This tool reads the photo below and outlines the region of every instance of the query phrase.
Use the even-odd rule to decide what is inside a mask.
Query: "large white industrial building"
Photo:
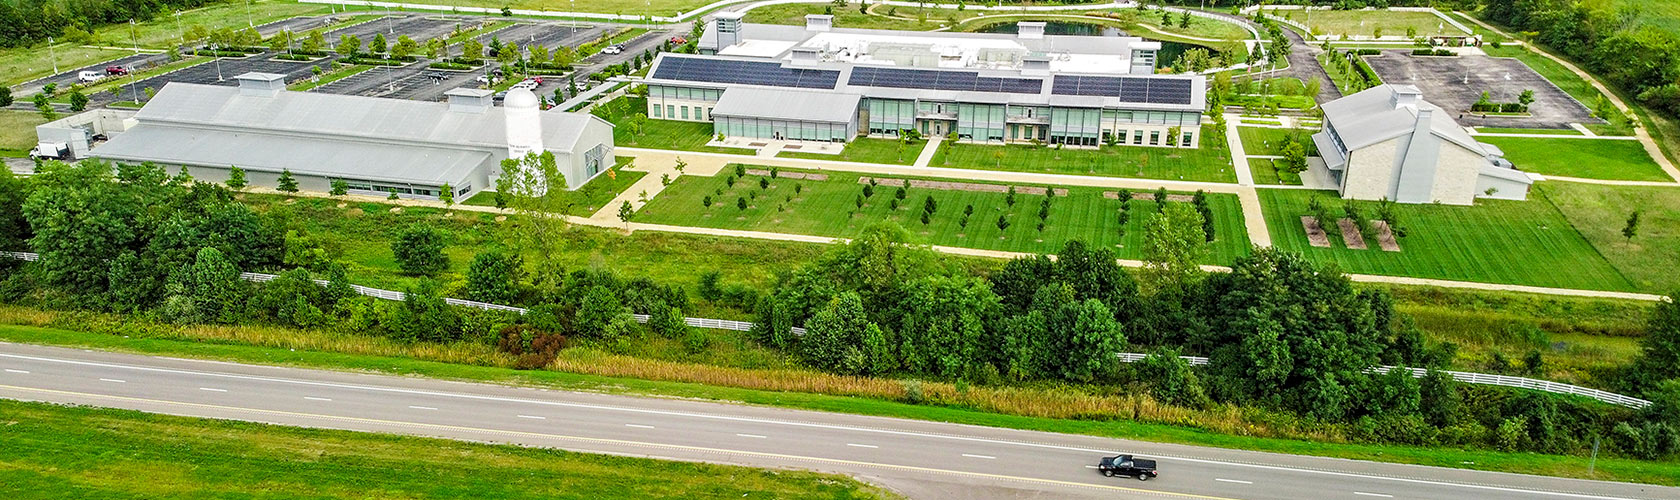
[[[495,107],[489,90],[458,89],[448,92],[448,103],[287,91],[280,74],[248,73],[237,77],[238,87],[169,83],[132,117],[131,126],[88,151],[87,156],[121,162],[185,166],[194,177],[219,182],[227,180],[230,165],[246,170],[250,184],[273,187],[283,171],[291,171],[302,190],[329,191],[333,180],[344,180],[352,192],[383,195],[393,191],[405,197],[437,197],[443,184],[451,186],[459,200],[495,185],[504,159],[542,151],[553,153],[567,189],[576,189],[613,165],[612,124],[590,114],[540,110],[537,98],[527,90],[510,91],[502,107]]]
[[[742,23],[739,13],[719,13],[699,41],[699,55],[661,54],[645,80],[649,91],[647,117],[713,123],[716,133],[729,137],[845,142],[858,135],[895,137],[911,129],[925,136],[957,135],[959,140],[998,143],[1036,142],[1082,146],[1109,144],[1179,147],[1198,147],[1206,86],[1200,75],[1155,75],[1158,43],[1134,37],[1046,36],[1043,22],[1018,22],[1019,34],[924,32],[833,28],[831,15],[810,15],[804,27]]]

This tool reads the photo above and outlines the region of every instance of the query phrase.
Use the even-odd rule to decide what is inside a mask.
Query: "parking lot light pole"
[[[54,47],[54,43],[53,37],[49,37],[49,55],[52,60],[53,68],[53,73],[58,75],[59,69],[56,59],[56,51]]]
[[[186,44],[186,40],[184,34],[184,30],[181,25],[180,18],[181,12],[177,10],[174,14],[175,22],[177,24],[178,34],[181,40],[181,44],[184,45]]]
[[[131,18],[129,23],[131,27],[131,38],[133,42],[133,46],[135,54],[139,54],[140,52],[138,46],[137,29],[135,21]]]
[[[218,81],[224,81],[220,67],[219,62],[221,57],[220,57],[219,53],[214,53],[213,51],[212,55],[214,58],[214,62],[216,69],[217,73]]]

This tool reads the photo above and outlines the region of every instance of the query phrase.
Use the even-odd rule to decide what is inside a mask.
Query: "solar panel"
[[[997,92],[1035,94],[1042,90],[1043,79],[1023,78],[981,77],[978,72],[887,68],[861,66],[854,67],[848,81],[849,85],[863,86],[963,91]]]
[[[801,88],[832,89],[838,81],[839,71],[827,70],[783,67],[780,63],[707,58],[677,57],[666,56],[652,77],[660,79]]]
[[[1109,97],[1116,97],[1125,102],[1186,105],[1191,103],[1192,84],[1190,79],[1172,78],[1125,77],[1080,76],[1074,75],[1056,75],[1052,83],[1052,94]]]

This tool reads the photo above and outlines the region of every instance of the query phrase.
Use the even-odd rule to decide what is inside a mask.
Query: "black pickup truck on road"
[[[1146,481],[1157,476],[1157,465],[1155,460],[1135,458],[1131,455],[1120,455],[1112,457],[1103,457],[1096,468],[1105,476],[1110,477],[1118,475],[1125,476],[1133,476],[1142,481]]]

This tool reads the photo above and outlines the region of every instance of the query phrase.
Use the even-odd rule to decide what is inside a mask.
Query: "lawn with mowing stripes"
[[[1311,135],[1316,131],[1307,129],[1252,127],[1237,127],[1246,155],[1258,155],[1281,156],[1283,145],[1289,137],[1295,137],[1310,149]]]
[[[827,154],[802,152],[783,150],[778,153],[777,157],[888,164],[907,165],[913,164],[926,145],[926,141],[914,141],[907,143],[894,139],[868,138],[857,138],[846,144],[841,154]]]
[[[1278,160],[1259,158],[1250,158],[1248,161],[1255,183],[1259,185],[1302,185],[1300,174],[1278,170]]]
[[[883,178],[860,210],[855,203],[863,191],[857,174],[826,172],[826,182],[747,175],[729,187],[730,168],[716,177],[681,176],[638,213],[635,220],[640,222],[850,238],[875,221],[889,220],[903,226],[929,244],[1017,252],[1054,252],[1071,238],[1114,249],[1123,258],[1140,258],[1145,237],[1144,222],[1157,213],[1154,201],[1138,200],[1131,202],[1131,217],[1122,238],[1118,222],[1119,200],[1104,198],[1102,188],[1071,187],[1067,196],[1055,196],[1043,233],[1037,231],[1038,215],[1044,196],[1019,194],[1011,207],[1002,193],[910,187],[896,212],[890,206],[904,178]],[[1227,264],[1250,249],[1237,198],[1227,194],[1209,194],[1217,236],[1204,263]],[[933,197],[937,209],[926,226],[921,221],[924,198]],[[960,222],[966,205],[975,207],[966,228]],[[1001,215],[1011,224],[1001,231],[996,223]],[[769,180],[770,189],[760,189],[760,179]],[[747,199],[747,209],[737,208],[739,199]],[[709,195],[713,202],[708,208],[702,201]]]
[[[1539,189],[1531,193],[1528,201],[1480,200],[1470,207],[1427,204],[1395,206],[1407,235],[1399,241],[1401,252],[1385,252],[1375,248],[1356,250],[1345,248],[1338,231],[1331,229],[1331,248],[1312,247],[1308,242],[1299,217],[1309,214],[1308,203],[1315,196],[1338,214],[1343,203],[1333,191],[1263,189],[1258,190],[1275,247],[1304,254],[1314,260],[1337,263],[1345,272],[1551,287],[1619,291],[1634,291],[1635,287],[1580,234]],[[1356,202],[1367,217],[1375,213],[1376,202]]]
[[[634,157],[617,157],[617,164],[607,171],[601,173],[576,190],[564,190],[556,189],[548,191],[545,196],[555,199],[557,206],[566,206],[565,214],[574,216],[587,217],[598,211],[632,185],[648,174],[642,171],[625,170],[624,166],[633,162]],[[465,201],[459,202],[465,205],[484,206],[495,206],[495,191],[481,191]]]
[[[1582,133],[1574,129],[1538,129],[1516,128],[1484,127],[1480,127],[1475,130],[1481,134],[1518,134],[1541,135],[1569,135],[1578,136]]]
[[[1596,179],[1650,181],[1673,181],[1648,154],[1638,141],[1611,139],[1579,139],[1512,137],[1482,137],[1475,138],[1479,141],[1498,146],[1518,169],[1542,174]]]
[[[1138,146],[1103,146],[1097,149],[1063,148],[1025,145],[945,144],[928,165],[940,167],[1045,173],[1235,183],[1236,178],[1225,142],[1204,140],[1197,149]],[[1204,126],[1202,137],[1207,137],[1208,126]]]
[[[817,498],[844,499],[893,498],[853,479],[826,474],[567,452],[558,450],[335,430],[312,429],[234,421],[159,415],[135,411],[0,400],[0,419],[5,419],[4,488],[28,498],[403,498],[407,499],[502,498]]]

